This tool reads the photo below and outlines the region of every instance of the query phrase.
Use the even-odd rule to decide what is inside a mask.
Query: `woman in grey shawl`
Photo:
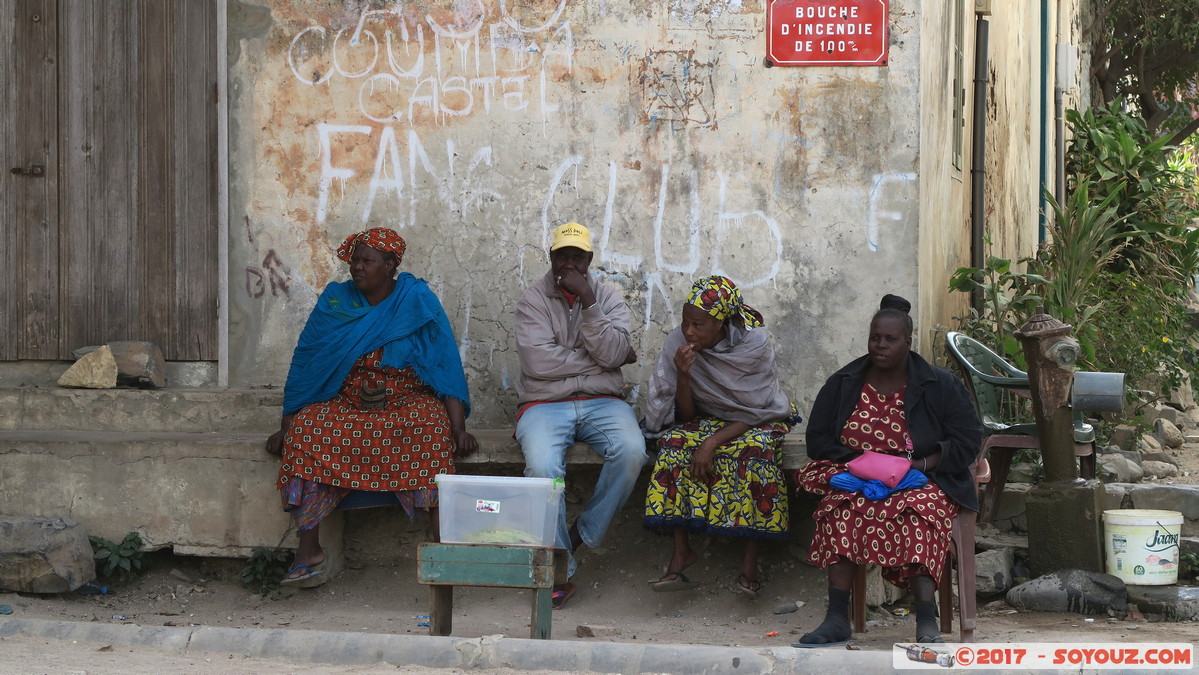
[[[658,454],[646,496],[645,527],[673,533],[673,553],[665,575],[651,587],[660,592],[694,589],[698,584],[682,573],[699,558],[689,543],[689,532],[736,536],[744,539],[744,550],[734,590],[755,598],[760,589],[757,560],[761,540],[788,538],[787,490],[781,464],[782,440],[799,417],[778,383],[774,352],[765,331],[761,314],[745,304],[735,284],[723,276],[714,276],[695,282],[683,307],[681,324],[667,336],[650,378],[645,421],[647,430],[658,437]]]

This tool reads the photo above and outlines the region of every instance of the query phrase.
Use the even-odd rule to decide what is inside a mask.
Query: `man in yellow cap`
[[[632,409],[623,399],[622,366],[636,361],[629,328],[629,310],[620,293],[588,274],[593,255],[589,229],[577,223],[567,223],[555,229],[550,248],[550,271],[526,290],[516,307],[515,327],[521,371],[516,385],[519,407],[515,433],[526,459],[525,476],[565,478],[565,453],[575,442],[585,442],[605,460],[592,496],[572,525],[568,529],[564,498],[561,504],[556,544],[570,552],[569,575],[573,575],[577,565],[573,553],[583,542],[593,548],[602,542],[614,514],[624,505],[646,460],[645,442]],[[568,583],[554,589],[554,609],[560,608],[575,592],[575,585]]]

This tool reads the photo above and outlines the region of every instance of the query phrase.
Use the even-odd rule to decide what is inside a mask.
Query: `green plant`
[[[1199,555],[1193,552],[1180,554],[1179,561],[1180,578],[1189,579],[1199,576]]]
[[[1036,449],[1021,449],[1014,454],[1012,460],[1013,465],[1023,463],[1031,466],[1033,483],[1038,484],[1042,482],[1044,478],[1044,468],[1042,455],[1040,450]]]
[[[98,575],[105,578],[116,577],[123,581],[141,571],[143,564],[142,539],[136,531],[127,534],[120,543],[115,543],[109,540],[94,536],[89,537],[97,567]]]
[[[959,323],[959,330],[979,340],[1019,367],[1024,368],[1024,359],[1019,343],[1013,334],[1033,313],[1042,300],[1041,293],[1048,281],[1038,273],[1016,271],[1011,260],[990,254],[991,240],[989,236],[984,238],[987,249],[986,266],[982,268],[964,267],[957,269],[951,276],[949,283],[950,290],[965,292],[981,291],[982,309],[972,308],[967,316],[953,318]],[[1033,259],[1018,260],[1018,265],[1026,267]]]
[[[248,564],[241,572],[242,583],[264,596],[279,587],[280,583],[287,571],[287,563],[290,558],[291,554],[288,550],[277,548],[255,547],[252,551]]]
[[[983,308],[958,319],[961,330],[984,342],[1023,369],[1026,364],[1012,332],[1031,314],[1031,305],[1042,305],[1047,313],[1071,325],[1081,348],[1080,369],[1125,373],[1130,395],[1137,389],[1153,389],[1164,395],[1195,368],[1185,305],[1199,266],[1199,231],[1190,227],[1199,210],[1193,143],[1174,149],[1162,138],[1155,139],[1138,116],[1114,108],[1068,112],[1072,136],[1067,156],[1068,196],[1059,204],[1051,196],[1051,239],[1034,255],[1015,264],[988,251],[986,268],[961,268],[950,278],[950,289],[962,291],[982,290]]]

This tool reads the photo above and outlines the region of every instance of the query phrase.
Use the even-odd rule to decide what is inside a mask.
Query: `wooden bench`
[[[491,429],[471,429],[479,444],[479,450],[468,457],[456,460],[457,464],[464,466],[462,473],[474,473],[478,471],[475,467],[482,465],[490,465],[524,467],[524,457],[519,445],[513,436],[513,429],[493,428]],[[808,462],[807,452],[802,433],[794,432],[784,440],[783,468],[789,472],[802,467]],[[602,466],[603,460],[584,443],[577,443],[567,451],[566,466],[589,465]]]

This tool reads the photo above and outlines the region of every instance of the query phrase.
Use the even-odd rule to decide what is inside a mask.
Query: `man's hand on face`
[[[595,296],[586,277],[587,271],[592,258],[592,254],[572,247],[565,247],[551,253],[551,263],[556,283],[559,288],[572,295],[578,296],[584,308],[590,307],[595,301]]]
[[[583,291],[587,289],[587,283],[585,277],[574,268],[564,268],[556,278],[559,287],[572,295],[581,296]]]

